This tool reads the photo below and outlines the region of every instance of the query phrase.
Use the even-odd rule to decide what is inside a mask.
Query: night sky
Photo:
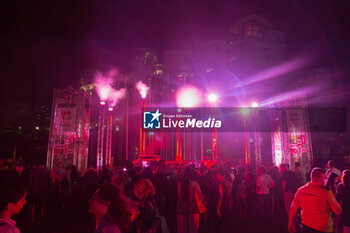
[[[51,104],[52,89],[56,87],[65,87],[69,84],[79,88],[79,80],[87,72],[117,65],[134,47],[149,47],[158,52],[168,49],[186,49],[201,41],[221,38],[228,35],[229,29],[237,19],[255,13],[269,20],[277,29],[286,33],[288,57],[292,57],[301,54],[307,54],[315,57],[316,62],[336,69],[342,82],[347,81],[348,73],[347,65],[350,61],[350,24],[349,1],[333,1],[310,0],[296,1],[290,0],[280,1],[249,1],[245,0],[217,1],[204,0],[200,1],[129,1],[119,1],[115,0],[105,1],[78,0],[72,1],[24,1],[2,0],[0,4],[1,19],[0,24],[0,71],[2,100],[9,101],[15,100],[36,103],[44,102]]]

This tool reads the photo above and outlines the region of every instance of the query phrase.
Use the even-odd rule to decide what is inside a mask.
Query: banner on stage
[[[73,132],[75,131],[76,117],[76,108],[74,107],[70,107],[72,108],[58,108],[57,110],[58,118],[58,128],[62,133],[67,132]]]

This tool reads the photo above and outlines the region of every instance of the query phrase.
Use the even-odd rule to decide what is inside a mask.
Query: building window
[[[162,75],[163,74],[163,70],[159,69],[156,69],[153,74],[156,75]]]
[[[256,24],[249,24],[246,26],[245,35],[247,37],[249,37],[262,38],[262,34],[263,35],[260,27]]]

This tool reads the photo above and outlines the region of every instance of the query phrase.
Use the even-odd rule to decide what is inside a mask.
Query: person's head
[[[311,175],[311,181],[314,183],[321,184],[319,185],[324,185],[325,179],[326,179],[326,175],[323,169],[318,167],[315,167],[311,172],[310,177]]]
[[[335,168],[334,167],[335,165],[333,160],[329,160],[327,164],[329,169]]]
[[[342,174],[342,183],[343,183],[345,187],[350,188],[350,170],[348,169],[347,169],[343,171]]]
[[[289,169],[289,165],[284,163],[282,163],[281,165],[280,163],[279,170],[281,174],[282,172],[282,174]]]
[[[232,171],[233,175],[236,176],[238,175],[238,169],[237,168],[233,168]]]
[[[131,216],[131,209],[129,200],[126,197],[120,190],[111,184],[106,184],[97,190],[89,200],[89,212],[93,214],[96,220],[99,220],[103,218],[106,218],[113,223],[117,224],[120,229],[127,229],[129,225]]]
[[[299,168],[301,165],[299,162],[295,162],[295,168]]]
[[[200,174],[203,175],[207,172],[207,167],[203,166],[200,168]]]
[[[273,170],[274,166],[274,164],[272,163],[268,163],[266,169],[267,167],[268,172],[269,171]]]
[[[266,174],[266,171],[267,173],[265,166],[264,168],[263,166],[259,168],[259,175]]]
[[[227,173],[224,169],[219,169],[217,172],[217,180],[220,182],[224,181],[225,177],[226,177]]]
[[[192,166],[189,166],[185,168],[184,173],[184,179],[189,180],[193,180],[195,177],[195,172]]]
[[[6,212],[9,217],[13,215],[18,214],[26,203],[26,188],[23,183],[15,181],[5,181],[0,184],[0,212],[2,213]]]
[[[339,182],[339,177],[336,173],[332,172],[330,174],[329,172],[326,182],[326,187],[334,185],[335,183]]]
[[[155,195],[156,191],[152,183],[149,179],[142,178],[135,183],[134,189],[134,193],[137,198],[141,201],[146,200],[146,199]]]

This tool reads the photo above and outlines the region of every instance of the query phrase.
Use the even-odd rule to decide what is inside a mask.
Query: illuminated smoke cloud
[[[98,72],[95,77],[95,82],[97,94],[99,95],[101,101],[109,101],[110,106],[114,107],[120,99],[121,99],[125,96],[126,90],[127,89],[123,88],[119,90],[113,89],[113,85],[119,73],[116,69],[111,70],[105,74],[101,72]]]
[[[146,98],[148,90],[149,90],[149,87],[141,81],[140,81],[136,83],[136,88],[139,92],[142,98]]]
[[[109,95],[113,92],[113,88],[112,86],[114,82],[115,81],[111,78],[107,76],[104,76],[102,72],[98,72],[95,78],[95,82],[97,94],[99,95],[100,99],[104,101],[107,100],[108,100]]]
[[[112,107],[113,107],[117,104],[120,99],[124,98],[126,93],[126,89],[124,88],[117,90],[113,89],[113,90],[110,94],[108,99]]]

